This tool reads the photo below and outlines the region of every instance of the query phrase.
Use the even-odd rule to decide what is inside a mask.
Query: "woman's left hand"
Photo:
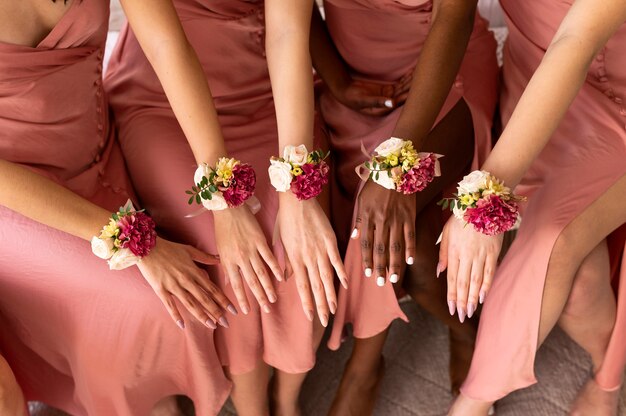
[[[281,240],[285,250],[287,265],[286,277],[292,273],[295,277],[297,288],[305,314],[309,320],[313,321],[314,311],[314,306],[323,326],[327,326],[330,317],[329,312],[334,314],[337,307],[337,298],[334,283],[334,276],[336,272],[343,286],[347,288],[347,275],[338,250],[336,238],[333,230],[326,215],[315,198],[302,201],[297,200],[295,196],[289,192],[279,194],[280,206],[277,219]]]

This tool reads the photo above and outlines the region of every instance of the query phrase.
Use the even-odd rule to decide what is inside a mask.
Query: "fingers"
[[[390,101],[391,107],[366,107],[359,109],[359,113],[360,112],[367,115],[376,116],[381,116],[386,115],[392,112],[394,108],[394,104],[393,101]]]
[[[477,308],[479,299],[479,292],[482,284],[485,265],[485,258],[481,256],[474,259],[471,270],[470,274],[469,289],[467,301],[467,317],[470,318],[472,317]]]
[[[217,327],[216,323],[219,318],[210,316],[191,293],[181,287],[177,287],[171,292],[192,315],[200,322],[212,329],[216,329]],[[226,327],[228,327],[228,322],[222,319],[222,323]]]
[[[271,279],[267,271],[265,264],[258,255],[251,258],[251,264],[256,275],[264,290],[267,297],[271,303],[275,303],[277,299],[276,293]]]
[[[447,299],[449,310],[450,315],[454,315],[456,310],[457,290],[457,278],[459,262],[458,261],[458,256],[454,256],[449,259],[448,265],[447,280]]]
[[[346,289],[348,289],[348,276],[344,265],[338,250],[336,240],[331,241],[333,242],[327,242],[326,247],[329,259],[342,285]],[[358,231],[357,236],[358,238]]]
[[[262,285],[259,280],[258,276],[249,261],[243,261],[239,264],[239,268],[247,284],[260,306],[262,310],[266,313],[270,313],[271,309],[269,300]]]
[[[188,281],[184,283],[183,289],[193,297],[193,304],[195,309],[200,309],[194,315],[208,326],[214,329],[213,326],[208,323],[207,319],[210,319],[212,325],[216,322],[227,328],[230,326],[227,319],[224,315],[224,310],[215,303],[202,288],[193,281]],[[194,310],[190,309],[193,314]]]
[[[492,253],[487,255],[485,262],[482,285],[481,285],[479,293],[479,303],[483,304],[488,293],[492,285],[497,265],[497,255]]]
[[[212,265],[219,264],[220,261],[218,256],[206,253],[194,247],[189,245],[184,245],[187,251],[191,257],[193,261],[203,264],[208,265]]]
[[[412,221],[404,224],[403,228],[404,234],[405,258],[406,264],[411,265],[414,263],[414,259],[416,255],[416,248],[415,225]]]
[[[403,254],[403,244],[402,244],[404,237],[402,227],[394,223],[391,228],[390,232],[389,247],[389,281],[392,283],[396,283],[399,281],[399,277],[402,271],[402,264],[404,263]]]
[[[184,321],[177,307],[171,294],[165,290],[161,289],[156,291],[157,296],[163,304],[165,308],[170,316],[179,327],[179,328],[184,329],[185,325]]]
[[[311,289],[307,272],[304,266],[300,262],[292,263],[292,265],[296,281],[296,285],[303,309],[303,310],[309,321],[313,321],[314,313],[314,306],[313,299],[311,293]]]
[[[241,275],[236,265],[225,265],[224,269],[232,286],[235,295],[240,308],[244,315],[248,314],[250,310],[250,305],[246,294]]]
[[[285,280],[284,273],[279,264],[274,254],[267,244],[262,244],[258,247],[258,251],[263,259],[274,275],[276,279],[280,282]]]
[[[403,94],[408,94],[412,85],[413,79],[412,73],[411,73],[404,76],[394,85],[393,94],[395,101],[398,102],[398,96],[405,95]]]
[[[337,306],[337,299],[334,284],[334,272],[329,259],[326,257],[318,260],[318,266],[320,278],[322,283],[325,295],[326,301],[330,311],[330,313],[335,314]]]
[[[237,315],[237,311],[230,301],[226,296],[210,279],[207,273],[203,271],[203,272],[195,281],[218,305],[224,309],[229,311],[232,315]]]
[[[448,253],[449,246],[448,233],[448,229],[447,225],[445,225],[441,236],[441,240],[439,254],[439,259],[437,267],[437,277],[439,277],[439,274],[444,271],[448,268],[448,259],[449,251]]]
[[[364,218],[363,226],[360,231],[361,238],[360,242],[361,246],[362,264],[363,262],[364,273],[366,277],[371,277],[373,270],[372,271],[373,264],[372,253],[374,237],[374,224],[370,222],[369,216]]]
[[[459,267],[456,279],[457,292],[456,297],[456,306],[460,322],[463,323],[465,319],[467,311],[467,299],[468,295],[472,262],[465,259],[461,258],[459,263]]]
[[[316,264],[307,264],[306,268],[307,270],[311,289],[315,302],[317,311],[320,321],[325,328],[328,324],[329,316],[329,307],[327,302],[323,284],[321,279],[319,270]]]
[[[386,280],[386,276],[388,261],[388,254],[387,245],[389,241],[389,229],[385,224],[378,222],[374,231],[374,253],[373,257],[374,263],[374,269],[376,277],[376,282],[378,286],[384,286]]]
[[[363,96],[358,103],[361,108],[382,108],[391,109],[395,106],[391,97],[381,96]]]

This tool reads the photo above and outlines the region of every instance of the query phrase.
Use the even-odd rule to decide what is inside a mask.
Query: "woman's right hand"
[[[214,217],[215,235],[221,265],[229,279],[241,310],[245,314],[249,313],[250,307],[243,284],[242,277],[247,284],[265,314],[271,311],[270,305],[278,300],[268,268],[278,281],[283,281],[283,271],[269,246],[266,238],[260,226],[248,206],[244,204],[243,206],[213,212]]]
[[[198,266],[193,262],[209,265],[219,264],[219,258],[203,252],[191,246],[175,243],[158,237],[156,245],[147,257],[143,258],[138,264],[138,268],[164,305],[171,317],[182,330],[185,326],[184,320],[173,299],[177,299],[199,322],[214,330],[218,324],[228,328],[228,321],[224,315],[226,310],[235,315],[237,311],[229,300],[223,293],[210,279],[206,271]]]
[[[332,93],[334,97],[344,105],[363,114],[375,116],[381,116],[386,115],[405,102],[411,85],[412,73],[400,79],[395,85],[352,79]]]

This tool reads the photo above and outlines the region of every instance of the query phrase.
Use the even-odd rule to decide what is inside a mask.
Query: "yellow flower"
[[[401,150],[401,157],[403,169],[406,171],[412,168],[419,160],[418,152],[414,148],[412,142],[406,142],[406,143]]]
[[[107,238],[111,238],[118,235],[119,231],[117,226],[117,222],[113,219],[111,218],[108,224],[102,229],[99,237],[102,238],[106,239]]]
[[[390,166],[393,167],[397,166],[399,163],[399,161],[398,156],[394,155],[395,154],[391,154],[386,158],[385,163]]]
[[[459,196],[459,199],[462,205],[467,206],[471,206],[475,201],[474,195],[468,194],[464,194]]]
[[[240,162],[233,158],[219,158],[216,168],[216,173],[218,180],[222,182],[226,186],[227,186],[233,174],[232,172],[234,167]]]
[[[116,238],[114,241],[114,246],[119,249],[120,247],[121,249],[122,241]]]
[[[302,169],[298,166],[294,166],[291,172],[293,176],[298,176],[302,174],[303,173]]]

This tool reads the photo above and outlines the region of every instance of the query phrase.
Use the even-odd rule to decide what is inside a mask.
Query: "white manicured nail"
[[[399,278],[398,274],[395,274],[395,273],[391,275],[389,280],[390,280],[391,283],[397,283],[399,279]]]
[[[364,272],[366,277],[371,277],[372,273],[372,269],[370,268],[366,268]]]
[[[391,99],[386,99],[384,103],[385,107],[389,108],[393,108],[393,103]]]
[[[412,265],[414,262],[414,261],[413,257],[408,257],[406,261],[406,262],[408,265]]]
[[[384,286],[385,282],[385,278],[383,276],[379,276],[378,278],[377,276],[377,285],[381,287]]]
[[[356,239],[358,236],[358,229],[356,228],[354,228],[351,234],[351,239]]]

